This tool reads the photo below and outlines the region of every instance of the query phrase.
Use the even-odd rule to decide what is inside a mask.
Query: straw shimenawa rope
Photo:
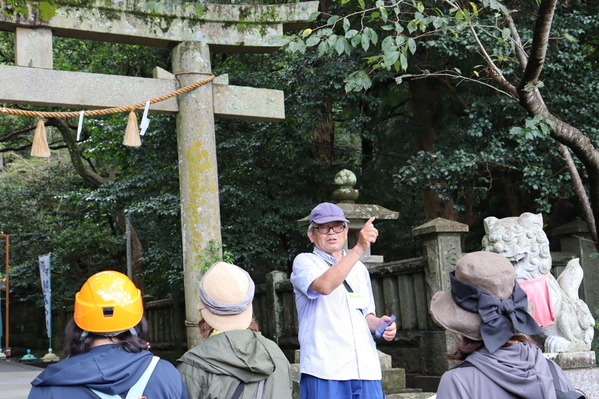
[[[0,113],[15,115],[36,117],[41,118],[61,118],[76,117],[80,116],[81,111],[71,112],[48,112],[21,110],[0,107]],[[165,95],[150,100],[151,104],[157,103],[182,94],[198,87],[213,80],[215,77],[212,73],[204,72],[183,72],[175,74],[201,74],[210,75],[209,77]],[[107,108],[105,109],[84,111],[84,116],[94,116],[122,112],[132,111],[145,106],[147,101],[122,107]]]
[[[45,128],[44,124],[42,119],[39,119],[37,123],[34,135],[31,151],[31,155],[37,157],[48,158],[50,155],[50,149],[47,140]]]
[[[4,108],[0,108],[0,113],[15,115],[38,117],[39,119],[35,131],[31,153],[32,156],[46,158],[50,156],[50,150],[47,141],[43,118],[64,118],[80,116],[94,116],[129,111],[128,122],[125,135],[123,142],[124,146],[137,147],[141,146],[140,136],[136,117],[134,111],[145,106],[148,101],[127,106],[86,111],[72,112],[51,112],[33,111]],[[165,95],[153,99],[148,102],[154,104],[187,92],[204,84],[213,80],[215,77],[212,73],[202,72],[182,72],[174,75],[185,74],[202,74],[211,76],[204,79]]]

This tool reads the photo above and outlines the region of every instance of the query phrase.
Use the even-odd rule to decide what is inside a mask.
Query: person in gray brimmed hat
[[[516,282],[516,271],[508,259],[496,253],[482,251],[466,254],[457,262],[456,270],[450,273],[451,290],[434,294],[430,307],[433,318],[443,327],[457,334],[460,341],[455,352],[446,357],[452,360],[467,360],[457,367],[443,374],[437,392],[437,399],[480,398],[507,399],[519,398],[536,399],[573,398],[583,397],[574,388],[561,369],[554,362],[545,359],[541,350],[529,335],[541,334],[542,330],[528,312],[528,303],[526,294]]]
[[[272,341],[262,336],[252,312],[255,285],[248,273],[237,266],[223,262],[216,262],[205,274],[200,282],[198,293],[200,299],[199,308],[202,318],[199,323],[200,332],[205,341],[185,353],[177,362],[177,368],[182,376],[190,399],[236,398],[245,399],[292,399],[292,376],[289,362],[279,347]]]
[[[368,269],[359,259],[377,239],[378,231],[373,225],[374,218],[369,219],[361,230],[356,245],[349,251],[343,250],[347,239],[349,223],[340,207],[331,203],[321,203],[312,210],[307,235],[315,247],[314,252],[300,254],[294,260],[291,281],[294,287],[299,323],[300,361],[300,399],[338,399],[336,398],[375,399],[384,398],[381,385],[381,370],[375,343],[372,334],[386,322],[392,320],[387,316],[377,317]],[[390,323],[381,336],[386,340],[392,340],[396,332],[395,323]]]

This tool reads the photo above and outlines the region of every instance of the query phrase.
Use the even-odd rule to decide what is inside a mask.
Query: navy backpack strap
[[[231,399],[239,399],[243,390],[245,386],[245,384],[244,382],[240,382],[235,391]]]

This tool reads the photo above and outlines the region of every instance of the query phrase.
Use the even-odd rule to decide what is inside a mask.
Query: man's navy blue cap
[[[321,224],[337,221],[349,222],[345,217],[343,210],[337,205],[330,203],[326,202],[318,205],[313,209],[310,215],[310,222]]]

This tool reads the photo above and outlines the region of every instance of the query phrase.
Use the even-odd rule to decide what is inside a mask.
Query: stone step
[[[405,392],[401,393],[390,393],[386,394],[386,399],[425,399],[434,398],[436,394],[431,392]]]
[[[382,376],[381,383],[384,392],[401,390],[406,388],[406,380],[405,369],[401,368],[390,368],[386,369],[382,369]]]
[[[406,386],[412,388],[417,388],[424,392],[436,392],[440,381],[441,376],[427,376],[415,374],[406,374]]]
[[[434,393],[423,393],[421,389],[414,389],[406,388],[406,376],[405,369],[401,368],[392,368],[391,356],[378,350],[379,359],[381,366],[382,375],[381,384],[388,399],[397,399],[401,398],[416,399],[423,399],[431,397]],[[291,364],[292,369],[293,387],[293,398],[299,398],[299,349],[295,354],[295,363]]]

